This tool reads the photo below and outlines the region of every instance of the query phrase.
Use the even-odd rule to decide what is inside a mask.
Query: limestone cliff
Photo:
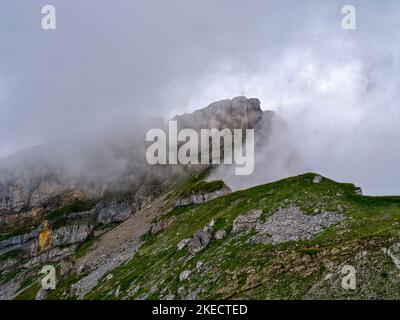
[[[91,272],[76,285],[80,296],[94,286],[104,273],[126,260],[140,245],[142,236],[151,228],[154,234],[166,227],[175,220],[161,221],[152,226],[152,220],[176,206],[198,205],[229,194],[231,190],[223,181],[205,181],[201,179],[190,188],[181,190],[168,201],[156,204],[159,196],[169,191],[174,192],[174,188],[195,173],[203,172],[207,165],[195,165],[151,166],[138,156],[144,156],[145,135],[142,140],[129,145],[131,149],[138,150],[134,157],[123,157],[124,165],[112,175],[95,167],[96,161],[90,163],[81,174],[71,174],[66,167],[37,152],[25,152],[0,162],[0,258],[0,276],[9,272],[12,267],[19,266],[26,269],[19,276],[8,284],[12,287],[22,279],[29,277],[31,270],[44,263],[61,261],[86,254],[85,244],[99,238],[99,243],[89,258],[84,258],[82,262],[76,264],[76,273]],[[216,102],[201,110],[175,117],[179,128],[208,129],[255,129],[257,139],[267,144],[274,117],[273,112],[262,112],[259,99],[248,99],[243,96]],[[119,145],[119,154],[126,155]],[[101,156],[102,150],[94,154]],[[96,174],[92,174],[91,170],[97,170]],[[136,221],[131,226],[128,221]],[[135,142],[138,137],[131,137]],[[5,292],[12,293],[8,288]]]
[[[16,155],[6,161],[0,162],[0,233],[26,229],[31,226],[35,226],[42,221],[46,214],[66,204],[76,200],[99,199],[105,194],[112,193],[116,190],[133,194],[132,203],[122,212],[100,210],[98,219],[103,224],[121,220],[128,217],[130,213],[140,209],[142,205],[161,192],[178,176],[184,177],[194,170],[201,170],[202,166],[157,166],[151,167],[144,161],[138,163],[131,158],[132,164],[126,166],[126,172],[121,172],[117,178],[107,183],[101,180],[97,181],[71,175],[63,168],[43,157],[24,152],[20,155]],[[235,129],[242,129],[255,128],[261,140],[266,141],[269,134],[269,128],[272,127],[273,112],[263,112],[260,107],[260,100],[253,98],[237,97],[215,102],[205,108],[192,113],[174,117],[177,122],[179,128],[192,128],[196,130],[215,128],[219,130],[224,128]],[[18,167],[14,163],[21,163]]]

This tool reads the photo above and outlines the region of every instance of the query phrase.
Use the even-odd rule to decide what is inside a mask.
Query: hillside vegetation
[[[315,174],[309,173],[230,194],[199,205],[177,207],[163,215],[161,219],[171,221],[166,228],[154,234],[149,233],[142,237],[143,242],[133,258],[103,276],[96,287],[86,295],[84,299],[229,299],[336,299],[340,298],[367,299],[400,298],[400,265],[399,261],[400,197],[370,197],[357,194],[355,185],[340,183],[324,178],[318,183],[313,182]],[[294,207],[303,216],[316,217],[334,215],[343,218],[309,237],[302,238],[301,233],[307,234],[307,230],[299,230],[299,240],[275,242],[271,241],[261,242],[254,241],[258,228],[269,221],[277,212],[292,212]],[[75,298],[70,287],[78,275],[73,273],[54,291],[50,293],[49,298]],[[356,290],[346,290],[342,288],[342,268],[345,264],[353,266],[356,271]],[[191,252],[189,239],[194,239],[200,234],[200,246]],[[239,216],[245,223],[244,230],[235,231],[234,226]],[[246,215],[251,218],[252,212],[259,213],[257,225],[250,220],[246,222]],[[281,227],[286,228],[284,223],[276,225],[278,234]],[[199,185],[195,178],[192,182]]]

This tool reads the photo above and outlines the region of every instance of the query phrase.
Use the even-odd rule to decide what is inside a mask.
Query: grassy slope
[[[341,184],[325,178],[320,184],[312,184],[313,174],[306,174],[230,194],[202,205],[176,209],[167,215],[177,215],[177,219],[169,228],[158,234],[149,237],[133,259],[113,271],[113,278],[104,280],[86,297],[90,299],[114,299],[113,291],[119,287],[120,297],[127,295],[131,298],[164,298],[168,295],[177,298],[316,298],[336,298],[351,297],[356,298],[385,297],[399,298],[399,274],[390,258],[381,253],[381,247],[390,245],[399,234],[400,212],[400,197],[368,197],[356,195],[352,184]],[[177,244],[183,239],[188,238],[216,218],[216,230],[222,228],[229,232],[233,221],[237,216],[254,208],[262,208],[265,218],[277,208],[293,206],[300,206],[305,213],[312,214],[317,209],[337,212],[340,205],[347,218],[345,223],[331,227],[311,240],[274,245],[251,244],[245,241],[250,235],[233,236],[229,234],[224,240],[213,240],[205,250],[190,258],[186,250],[178,251]],[[339,267],[346,263],[354,265],[359,272],[360,289],[355,291],[341,290]],[[179,282],[179,274],[184,270],[195,270],[197,261],[205,263],[200,271],[193,271],[187,280]],[[368,250],[367,258],[358,258],[357,253]],[[330,280],[325,281],[324,277],[331,274]]]
[[[171,298],[217,298],[293,299],[310,298],[400,298],[400,273],[390,258],[382,253],[381,248],[393,244],[400,232],[400,197],[369,197],[356,195],[352,184],[341,184],[325,178],[320,184],[313,184],[314,174],[305,174],[230,194],[201,205],[174,209],[164,217],[174,215],[178,218],[165,230],[155,235],[150,235],[134,257],[129,261],[111,272],[112,277],[106,275],[96,288],[85,297],[89,299],[120,299],[126,296],[130,299],[144,298],[148,299]],[[315,214],[315,209],[337,212],[341,208],[346,216],[346,222],[329,228],[309,241],[300,241],[274,245],[252,244],[246,241],[252,234],[233,235],[229,233],[235,217],[254,208],[262,209],[264,220],[278,208],[298,205],[306,214]],[[176,246],[182,239],[189,238],[213,219],[217,220],[214,230],[225,229],[229,234],[222,240],[212,240],[208,247],[191,258],[186,250],[178,251]],[[346,291],[341,288],[340,267],[345,264],[352,264],[357,270],[357,291]],[[184,281],[179,281],[179,274],[185,270],[192,270],[190,277]],[[203,267],[197,271],[196,266],[198,261],[203,261]],[[367,251],[366,257],[359,257],[362,251]],[[51,298],[61,298],[53,294]],[[115,296],[118,287],[119,295]]]

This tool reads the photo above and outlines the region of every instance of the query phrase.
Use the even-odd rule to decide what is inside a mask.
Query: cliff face
[[[17,155],[13,159],[23,162],[22,169],[14,170],[12,165],[0,168],[0,233],[37,225],[49,212],[72,201],[92,199],[98,199],[108,192],[113,192],[116,187],[122,189],[117,192],[132,192],[141,195],[135,199],[137,207],[148,198],[162,191],[165,186],[169,185],[173,177],[186,175],[194,170],[199,170],[202,166],[196,167],[150,167],[143,161],[138,163],[131,159],[131,164],[126,165],[126,172],[120,173],[120,177],[108,184],[103,182],[68,175],[62,168],[58,168],[56,163],[50,163],[40,157],[32,157],[32,160],[27,159],[27,154]],[[260,107],[260,100],[253,98],[237,97],[232,99],[222,100],[211,104],[205,108],[192,113],[174,117],[178,124],[178,128],[192,128],[196,130],[215,128],[219,130],[226,128],[233,129],[243,129],[256,128],[259,136],[264,140],[269,133],[273,116],[273,112],[263,112]],[[99,221],[112,222],[113,218],[107,216],[121,215],[121,213],[109,213],[102,211],[99,215]],[[123,217],[128,217],[126,209]],[[142,148],[141,144],[137,149]]]
[[[0,299],[81,299],[85,298],[120,299],[341,299],[399,298],[398,281],[400,274],[399,210],[400,200],[395,197],[364,197],[355,185],[339,183],[312,173],[292,177],[232,193],[230,181],[211,178],[224,167],[181,166],[149,166],[144,163],[128,163],[130,170],[119,172],[109,185],[70,176],[40,160],[40,170],[31,170],[35,166],[25,163],[19,171],[3,170],[0,186],[0,263]],[[255,129],[257,150],[266,151],[271,155],[270,144],[284,145],[274,134],[279,119],[271,112],[261,110],[259,100],[239,97],[214,103],[202,110],[176,117],[179,128]],[[37,278],[43,263],[57,266],[57,289],[44,292]],[[357,267],[357,290],[344,291],[341,285],[343,265]],[[259,158],[262,171],[273,170],[264,163],[266,158]],[[280,163],[286,159],[277,154]]]
[[[0,232],[21,228],[28,227],[35,224],[41,220],[46,213],[72,201],[81,200],[98,197],[102,192],[84,184],[80,185],[76,182],[59,180],[55,173],[54,175],[39,177],[31,177],[21,182],[18,176],[10,175],[0,181]]]
[[[86,172],[81,175],[73,175],[61,165],[40,155],[33,156],[28,152],[13,157],[0,166],[0,258],[0,288],[2,273],[7,274],[12,267],[23,266],[29,271],[19,274],[15,282],[30,276],[30,271],[42,263],[58,261],[63,262],[67,257],[86,256],[81,244],[89,243],[95,239],[99,239],[99,243],[90,258],[76,263],[76,269],[90,271],[89,275],[76,285],[81,295],[91,289],[103,274],[127,259],[141,244],[141,238],[151,227],[153,220],[175,206],[198,205],[229,194],[231,190],[221,181],[207,182],[200,180],[189,190],[182,191],[179,197],[160,203],[154,202],[157,197],[174,188],[195,173],[204,172],[206,165],[196,165],[150,166],[145,161],[145,134],[142,140],[137,137],[128,147],[136,151],[134,156],[118,158],[125,165],[111,175],[98,179],[89,179],[94,176],[90,170],[102,171],[94,166],[98,161],[90,162]],[[218,101],[201,110],[175,117],[179,128],[206,129],[256,129],[256,140],[267,143],[274,116],[272,112],[262,112],[259,99],[248,99],[244,97],[238,97],[231,100]],[[117,149],[119,155],[129,154],[119,145]],[[160,231],[168,225],[160,221]],[[158,124],[161,128],[166,124]]]
[[[211,128],[215,128],[219,130],[226,128],[231,129],[246,129],[255,128],[258,123],[266,116],[260,108],[260,102],[257,98],[236,97],[236,98],[218,101],[211,104],[205,108],[192,113],[174,117],[173,120],[177,120],[179,128],[191,128],[197,130]]]

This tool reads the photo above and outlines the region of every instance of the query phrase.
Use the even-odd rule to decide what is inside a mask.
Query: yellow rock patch
[[[43,229],[42,230],[39,234],[39,240],[40,252],[41,252],[51,247],[52,243],[52,236],[50,224],[49,225],[48,221],[45,221],[43,225]]]

